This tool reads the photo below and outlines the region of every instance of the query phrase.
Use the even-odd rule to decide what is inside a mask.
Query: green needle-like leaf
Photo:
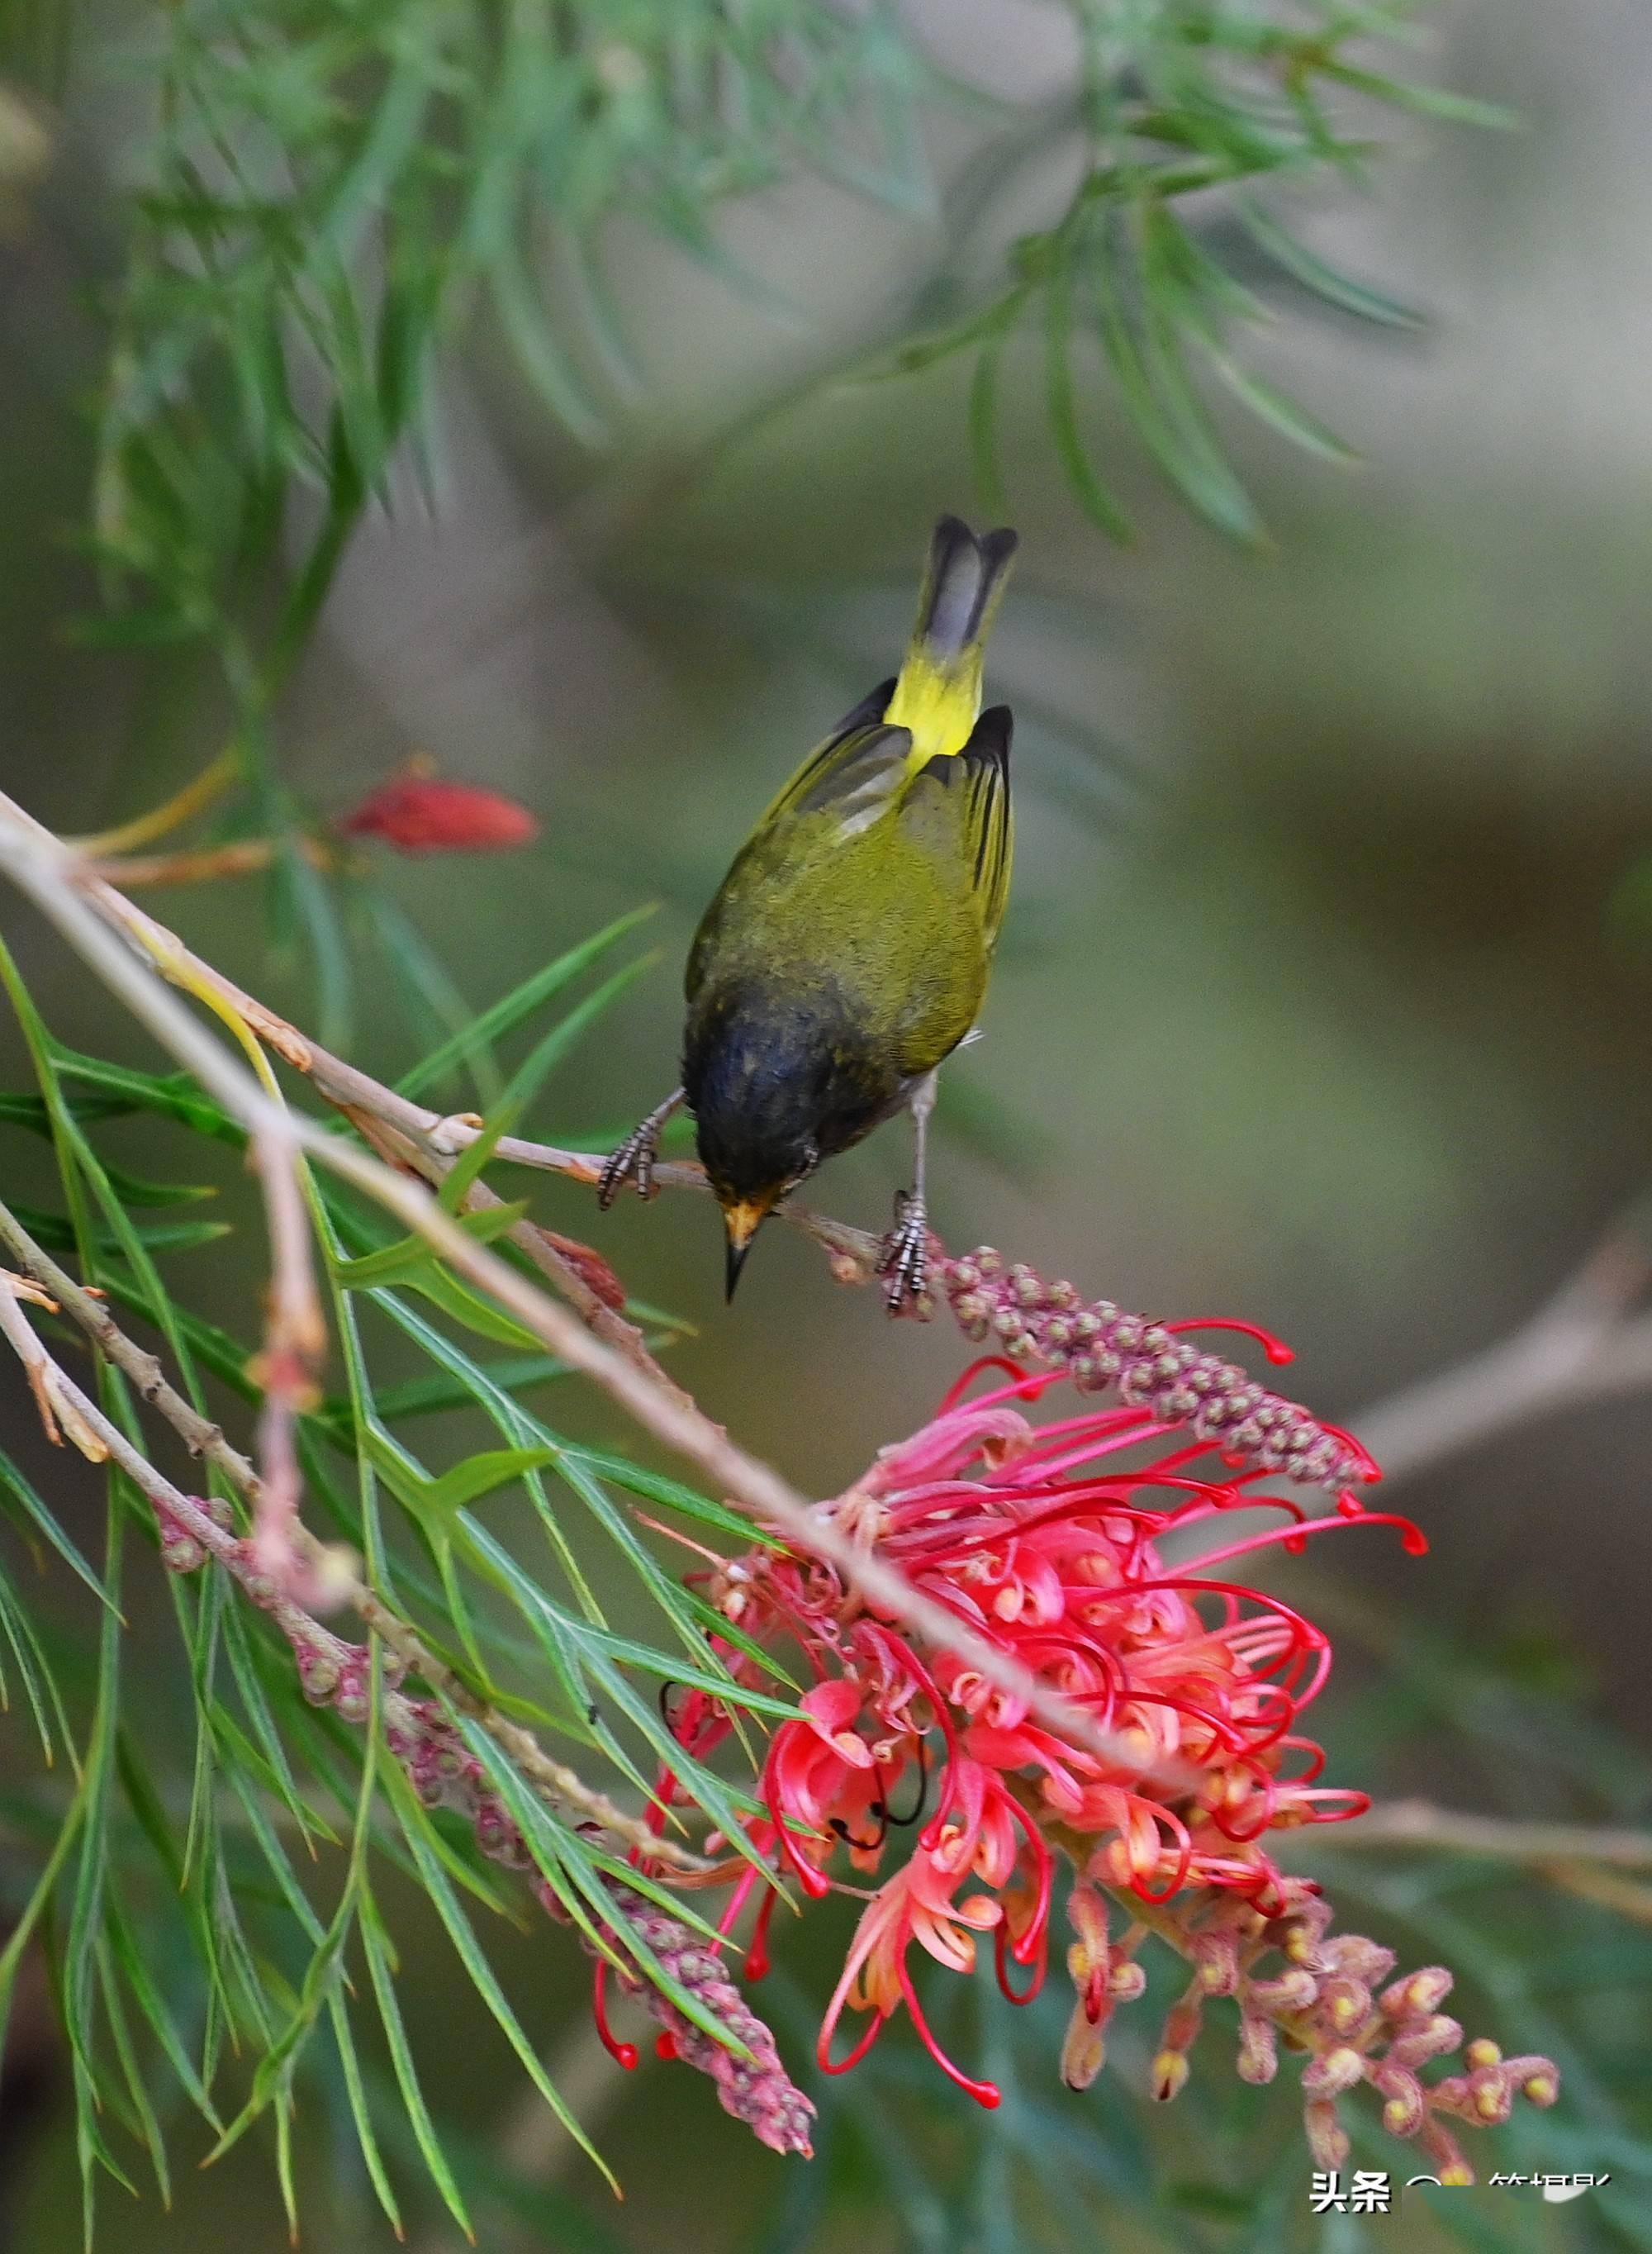
[[[483,1012],[463,1034],[457,1034],[433,1052],[395,1083],[398,1094],[414,1096],[479,1046],[502,1039],[547,1000],[578,976],[654,911],[651,906],[631,911],[561,955]]]

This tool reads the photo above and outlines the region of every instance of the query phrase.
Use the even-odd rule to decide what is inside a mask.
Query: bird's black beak
[[[769,1203],[751,1199],[732,1201],[722,1208],[726,1234],[726,1301],[731,1303],[753,1239],[770,1209]]]
[[[739,1278],[749,1251],[749,1242],[739,1246],[731,1239],[726,1246],[725,1292],[726,1303],[732,1303]]]

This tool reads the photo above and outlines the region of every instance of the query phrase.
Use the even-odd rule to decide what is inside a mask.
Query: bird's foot
[[[886,1305],[892,1316],[910,1312],[923,1316],[928,1313],[929,1226],[925,1204],[917,1195],[901,1193],[896,1197],[895,1226],[883,1240],[876,1260],[876,1272],[886,1279],[884,1292]]]
[[[656,1195],[654,1167],[663,1119],[655,1112],[644,1119],[607,1158],[596,1185],[599,1207],[605,1211],[611,1206],[627,1180],[634,1180],[639,1196],[645,1201]]]

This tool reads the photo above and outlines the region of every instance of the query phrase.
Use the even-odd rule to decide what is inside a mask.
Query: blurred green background
[[[1631,0],[1471,0],[1432,12],[1446,83],[1513,106],[1506,135],[1407,123],[1371,192],[1298,207],[1313,240],[1425,310],[1419,332],[1383,332],[1287,306],[1258,361],[1365,458],[1354,471],[1300,456],[1236,416],[1232,444],[1273,537],[1264,554],[1229,548],[1134,464],[1105,457],[1143,531],[1109,544],[1077,511],[1049,456],[1035,370],[1011,356],[1002,450],[1022,556],[993,648],[990,692],[1013,704],[1020,826],[1014,895],[985,1038],[950,1068],[933,1173],[934,1220],[954,1247],[986,1241],[1123,1303],[1170,1313],[1240,1313],[1299,1349],[1291,1390],[1355,1421],[1518,1326],[1642,1190],[1652,1139],[1652,299],[1645,288],[1652,18]],[[893,664],[929,522],[944,508],[972,513],[963,377],[952,366],[876,386],[830,382],[938,251],[936,226],[811,178],[728,210],[726,237],[746,265],[785,292],[785,320],[621,225],[607,270],[645,379],[616,443],[593,457],[552,426],[485,321],[439,373],[440,479],[359,535],[276,724],[284,774],[326,813],[345,808],[414,750],[538,812],[541,841],[497,862],[378,856],[377,878],[478,1009],[548,956],[639,900],[654,970],[540,1096],[533,1125],[599,1138],[622,1128],[673,1083],[680,956],[726,858],[778,779]],[[1635,1394],[1546,1417],[1427,1465],[1394,1500],[1433,1544],[1420,1564],[1377,1540],[1328,1544],[1279,1584],[1321,1598],[1347,1637],[1339,1680],[1314,1717],[1337,1780],[1580,1820],[1633,1817],[1652,1684],[1640,1603],[1652,1566],[1642,1450],[1652,1404]],[[434,2098],[484,2174],[499,2153],[543,2204],[488,2208],[484,2245],[778,2250],[990,2243],[957,2235],[940,2193],[1015,2125],[962,2118],[897,2020],[882,2044],[882,2078],[842,2087],[839,2130],[810,2188],[759,2151],[695,2076],[656,2067],[621,2085],[583,2034],[585,1961],[549,1928],[498,1953],[627,2188],[617,2205],[546,2132],[448,1960],[404,1986]],[[92,424],[84,409],[107,340],[93,286],[108,284],[129,117],[89,52],[44,118],[49,168],[17,187],[0,232],[0,785],[69,831],[95,830],[164,798],[220,748],[225,716],[197,672],[164,653],[88,652],[63,622],[96,593],[70,534],[85,514]],[[602,1220],[587,1194],[536,1180],[533,1208],[696,1326],[670,1365],[706,1407],[802,1488],[839,1490],[882,1444],[920,1422],[964,1355],[945,1324],[886,1329],[868,1296],[837,1292],[810,1246],[770,1232],[731,1313],[721,1306],[715,1215],[696,1200],[628,1201]],[[1014,2035],[1056,2130],[1037,2160],[1064,2208],[1027,2205],[1007,2158],[1007,2246],[1285,2244],[1306,2205],[1307,2153],[1269,2121],[1272,2208],[1252,2202],[1258,2094],[1228,2087],[1215,2034],[1176,2110],[1150,2118],[1140,2094],[1151,2006],[1086,2099],[1059,2091],[1054,2040],[954,2001],[974,2054]],[[1464,1962],[1483,2007],[1470,2028],[1594,2031],[1600,2077],[1509,2132],[1482,2166],[1646,2165],[1614,2107],[1652,2077],[1652,2046],[1605,1913],[1483,1867],[1322,1855],[1350,1914],[1416,1955],[1446,1948],[1401,1931],[1429,1897],[1469,1921],[1495,1895],[1498,1945]],[[77,2242],[60,2042],[24,2013],[1,2190],[6,2245],[55,2250]],[[132,2251],[285,2241],[256,2138],[176,2202],[105,2201],[105,2229]],[[958,0],[912,12],[960,74],[1029,102],[1070,67],[1063,15]],[[271,944],[256,878],[157,899],[194,946],[301,1022],[315,1023],[314,976],[302,948]],[[144,1058],[55,943],[14,906],[9,927],[47,1018],[68,1039]],[[1652,2244],[1626,2188],[1617,2216],[1475,2206],[1486,2247]],[[401,1012],[380,951],[358,948],[348,1039],[360,1061],[392,1074],[429,1044]],[[314,2110],[307,2244],[386,2243]],[[819,1200],[881,1226],[908,1162],[898,1128],[834,1165]],[[841,1946],[829,1916],[784,1949],[783,2039],[795,2056]],[[257,1256],[177,1267],[208,1313],[244,1304]],[[934,121],[931,156],[944,178],[980,130],[966,115]],[[21,1384],[8,1381],[6,1445],[28,1452]],[[431,2250],[458,2243],[426,2216],[413,2235]],[[418,1962],[422,1926],[409,1901],[401,1948]]]

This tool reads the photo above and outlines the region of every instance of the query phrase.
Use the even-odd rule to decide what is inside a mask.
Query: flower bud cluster
[[[1237,2071],[1249,2083],[1268,2083],[1277,2073],[1279,2043],[1304,2057],[1301,2076],[1306,2135],[1316,2167],[1335,2169],[1351,2149],[1338,2103],[1365,2084],[1381,2102],[1382,2126],[1396,2138],[1418,2139],[1443,2182],[1467,2185],[1474,2176],[1449,2123],[1488,2126],[1505,2122],[1517,2096],[1544,2108],[1558,2096],[1558,2075],[1551,2061],[1536,2054],[1508,2058],[1486,2038],[1465,2043],[1462,2026],[1440,2009],[1453,1984],[1449,1970],[1433,1965],[1393,1979],[1395,1953],[1361,1936],[1331,1934],[1332,1907],[1307,1881],[1287,1878],[1281,1914],[1269,1918],[1251,1904],[1209,1889],[1186,1894],[1154,1914],[1150,1927],[1192,1963],[1195,1978],[1168,2015],[1152,2069],[1154,2095],[1165,2101],[1176,2096],[1188,2079],[1188,2055],[1209,1998],[1232,1995],[1241,2015]],[[1094,1947],[1083,1941],[1068,1959],[1079,1992],[1069,2049],[1091,2005]],[[1462,2051],[1462,2070],[1431,2082],[1421,2079],[1422,2067]],[[1285,1960],[1282,1971],[1258,1969],[1269,1956]]]
[[[666,2030],[673,2054],[711,2077],[724,2110],[747,2124],[761,2141],[777,2152],[810,2156],[813,2106],[785,2074],[770,2030],[752,2012],[728,1976],[722,1961],[699,1935],[633,1889],[617,1884],[610,1890],[625,1924],[604,1934],[623,1950],[627,1948],[627,1928],[645,1941],[659,1962],[750,2054],[743,2060],[709,2036],[643,1975],[620,1975],[624,1984]]]
[[[1172,1326],[1120,1309],[1109,1300],[1085,1301],[1070,1282],[1047,1282],[1023,1263],[1008,1264],[990,1246],[960,1257],[937,1259],[931,1270],[931,1284],[944,1292],[965,1336],[1018,1362],[1061,1370],[1084,1392],[1115,1386],[1126,1407],[1147,1413],[1161,1427],[1186,1427],[1199,1439],[1217,1447],[1230,1464],[1250,1466],[1340,1494],[1374,1480],[1378,1468],[1354,1439],[1253,1380],[1242,1368],[1187,1343]]]
[[[771,2034],[728,1981],[720,1961],[696,1934],[633,1889],[616,1884],[610,1890],[620,1915],[605,1936],[624,1952],[629,1929],[641,1937],[666,1971],[698,1998],[750,2055],[742,2061],[691,2021],[641,1973],[621,1978],[667,2032],[676,2055],[710,2077],[723,2107],[776,2152],[809,2153],[808,2124],[814,2110],[785,2075]],[[386,1739],[425,1804],[450,1806],[468,1819],[482,1852],[508,1868],[527,1872],[534,1861],[524,1834],[489,1782],[484,1768],[436,1702],[391,1695],[385,1703]],[[547,1912],[561,1922],[567,1915],[549,1881],[536,1876],[533,1890]]]

